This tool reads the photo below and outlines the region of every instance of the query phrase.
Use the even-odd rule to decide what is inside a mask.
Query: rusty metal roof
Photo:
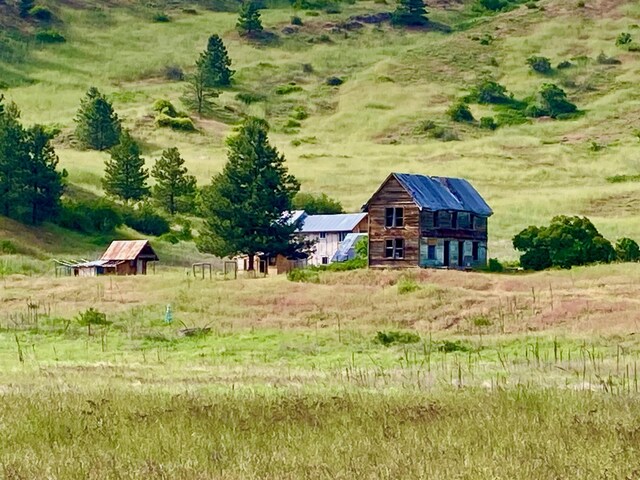
[[[137,259],[142,253],[145,248],[148,247],[148,256],[158,261],[158,258],[147,240],[135,240],[133,241],[113,241],[108,248],[106,252],[102,255],[101,260],[109,260],[107,261],[122,260],[124,261]]]

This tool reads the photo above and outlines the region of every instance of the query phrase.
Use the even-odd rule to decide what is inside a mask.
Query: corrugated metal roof
[[[365,213],[355,213],[353,214],[312,215],[306,216],[304,219],[304,223],[299,231],[302,233],[329,232],[350,232],[368,215]]]
[[[102,255],[101,260],[135,260],[141,253],[144,248],[148,246],[156,261],[158,258],[147,240],[136,240],[134,241],[113,241],[108,248],[106,252]]]
[[[394,173],[393,175],[407,191],[421,209],[461,211],[468,212],[483,216],[489,216],[494,213],[481,196],[467,180],[458,178],[442,177],[431,177],[423,175]]]
[[[337,261],[340,262],[355,258],[356,253],[355,250],[355,246],[360,238],[368,237],[368,233],[349,233],[339,245],[338,249],[331,260],[333,262]]]

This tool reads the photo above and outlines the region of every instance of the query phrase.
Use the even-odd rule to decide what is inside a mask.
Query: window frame
[[[319,232],[319,239],[326,239],[326,237],[327,233],[325,232]]]
[[[427,259],[430,260],[436,260],[437,258],[437,246],[435,245],[427,245]]]
[[[385,207],[385,228],[404,228],[404,207]]]
[[[405,260],[405,245],[406,247],[405,238],[397,238],[385,239],[385,259],[392,260]]]

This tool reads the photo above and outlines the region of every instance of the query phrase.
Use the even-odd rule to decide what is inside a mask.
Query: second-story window
[[[390,228],[396,228],[404,226],[404,215],[403,208],[399,207],[389,207],[385,209],[385,227]]]
[[[326,237],[326,232],[320,232],[319,234],[319,238],[321,239],[325,239]]]

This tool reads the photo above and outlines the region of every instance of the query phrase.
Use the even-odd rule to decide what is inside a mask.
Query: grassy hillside
[[[105,154],[76,150],[72,141],[73,120],[80,98],[93,84],[110,94],[121,117],[144,143],[149,161],[164,148],[177,145],[202,184],[225,162],[224,136],[230,132],[234,120],[246,114],[265,116],[272,125],[272,138],[287,158],[289,166],[308,191],[325,192],[340,199],[348,209],[358,209],[391,170],[469,178],[496,211],[490,225],[492,256],[511,257],[510,237],[528,224],[547,222],[553,214],[587,214],[611,240],[621,236],[640,238],[640,224],[637,220],[640,186],[637,181],[607,182],[607,176],[640,174],[638,137],[640,102],[640,53],[627,52],[614,45],[618,33],[628,31],[640,39],[636,24],[640,9],[637,2],[618,0],[590,0],[582,8],[575,2],[540,0],[536,9],[523,6],[503,14],[477,16],[468,2],[434,2],[429,18],[453,26],[453,32],[398,30],[384,24],[349,30],[339,25],[353,15],[390,10],[393,6],[364,1],[342,6],[342,13],[313,16],[282,6],[262,11],[263,24],[279,35],[279,41],[265,47],[240,39],[234,29],[235,13],[215,12],[196,6],[197,14],[167,7],[171,23],[152,22],[154,10],[115,2],[101,7],[63,1],[56,11],[66,44],[31,47],[28,62],[1,65],[13,74],[6,96],[21,105],[24,121],[57,124],[64,130],[58,140],[58,153],[73,182],[98,191]],[[219,33],[227,44],[236,74],[234,88],[223,93],[216,118],[199,121],[200,134],[182,134],[155,127],[150,106],[159,97],[178,102],[185,85],[164,79],[163,70],[174,64],[188,71],[211,33]],[[562,121],[536,120],[526,124],[502,127],[494,132],[450,123],[445,110],[483,77],[494,77],[518,98],[534,95],[541,84],[551,81],[560,84],[584,113],[579,119]],[[575,66],[546,77],[531,72],[524,60],[533,54],[551,57],[553,65],[571,58]],[[459,141],[443,142],[416,131],[418,125],[429,119],[452,131]],[[303,107],[309,114],[298,129],[285,127],[296,107]],[[239,91],[262,95],[266,100],[246,106],[234,97]],[[293,35],[279,33],[296,13],[305,24]],[[277,88],[294,81],[302,89],[284,96],[276,93]],[[620,59],[621,65],[603,65],[594,60],[600,53]],[[472,105],[475,118],[496,113],[494,109]],[[346,80],[339,88],[324,84],[330,75]]]

